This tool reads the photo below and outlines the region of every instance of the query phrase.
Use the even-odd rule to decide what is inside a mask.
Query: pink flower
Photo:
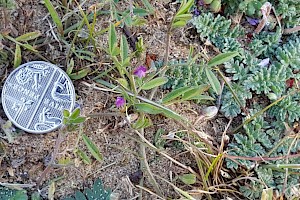
[[[122,97],[117,97],[116,102],[115,103],[117,108],[120,108],[124,106],[126,102],[124,98]]]
[[[140,78],[145,77],[147,69],[145,66],[140,66],[138,67],[134,70],[133,74],[139,77]]]

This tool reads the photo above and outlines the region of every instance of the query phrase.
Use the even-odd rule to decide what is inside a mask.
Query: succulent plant
[[[24,190],[15,190],[5,187],[1,187],[0,185],[0,199],[3,200],[28,200],[27,192]]]
[[[68,197],[63,200],[108,200],[110,199],[111,191],[109,190],[104,189],[104,187],[102,182],[100,179],[96,179],[91,189],[87,188],[82,192],[80,191],[76,191],[74,197]]]

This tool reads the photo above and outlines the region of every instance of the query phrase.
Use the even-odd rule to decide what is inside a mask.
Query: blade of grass
[[[57,27],[58,31],[63,37],[64,33],[62,22],[50,0],[44,0],[46,8],[47,8],[53,20]]]
[[[22,58],[21,53],[21,49],[19,44],[16,44],[15,54],[14,61],[14,68],[16,68],[21,64]]]
[[[220,70],[219,68],[214,69],[217,71],[228,87],[232,94],[234,98],[240,107],[246,115],[250,114],[248,112],[242,104],[241,102],[234,91],[230,84],[227,80],[226,78]]]

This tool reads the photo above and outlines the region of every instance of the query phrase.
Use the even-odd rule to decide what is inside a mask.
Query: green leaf
[[[215,75],[211,70],[210,68],[206,67],[205,66],[205,71],[208,79],[214,91],[219,95],[221,94],[221,85],[219,81]]]
[[[178,12],[177,12],[176,16],[183,14],[186,14],[192,6],[194,4],[194,0],[189,0],[188,2],[182,1],[182,3],[180,7]]]
[[[14,68],[16,68],[20,65],[22,60],[21,51],[20,45],[16,44],[15,54],[14,59]]]
[[[127,40],[125,36],[123,35],[122,35],[120,43],[120,56],[123,63],[124,63],[128,56],[128,52],[129,50]]]
[[[167,117],[177,120],[183,120],[183,119],[180,115],[173,111],[167,108],[160,108],[150,104],[146,103],[137,103],[139,104],[135,104],[135,106],[138,111],[150,114],[162,114],[166,116]]]
[[[90,71],[90,69],[88,68],[84,68],[86,69],[83,69],[77,72],[70,74],[69,73],[69,77],[73,80],[78,80],[86,76],[87,76],[87,75]]]
[[[178,21],[172,24],[173,29],[174,28],[178,28],[183,27],[185,26],[187,22],[185,21]]]
[[[115,50],[117,43],[117,39],[116,32],[114,24],[111,23],[109,29],[109,50],[110,54],[114,54],[113,53]]]
[[[127,80],[123,78],[118,78],[117,81],[121,86],[127,89],[129,88],[129,85]]]
[[[75,199],[78,200],[87,200],[87,199],[83,193],[79,191],[76,191],[75,194]]]
[[[67,118],[68,116],[69,118],[70,114],[69,110],[63,110],[63,116]]]
[[[64,33],[62,22],[50,0],[44,0],[46,8],[47,8],[53,20],[56,25],[59,32],[63,37]]]
[[[80,112],[80,108],[76,108],[72,113],[70,116],[70,119],[73,120],[77,118],[79,116]]]
[[[154,79],[153,79],[150,81],[144,84],[141,88],[145,90],[149,90],[153,88],[157,87],[164,84],[168,82],[168,78],[164,77],[159,77]]]
[[[35,39],[41,35],[41,33],[39,32],[30,32],[25,34],[24,34],[16,38],[16,41],[20,42],[24,42],[29,41]]]
[[[176,98],[180,96],[186,92],[192,89],[190,86],[186,86],[186,87],[179,88],[174,90],[166,95],[162,100],[162,103],[166,103],[170,101],[175,99]]]
[[[137,123],[132,124],[132,127],[135,129],[139,129],[149,127],[151,124],[151,122],[149,118],[145,117],[139,117],[139,119],[135,122]]]
[[[139,103],[135,104],[136,109],[139,111],[144,112],[150,114],[158,114],[162,113],[162,109],[159,108],[153,105],[146,103]]]
[[[212,97],[205,95],[198,95],[193,97],[189,100],[206,100],[212,101],[216,100]]]
[[[148,16],[148,14],[147,10],[140,8],[134,8],[133,11],[134,14],[138,16],[143,17]]]
[[[225,62],[226,62],[238,55],[240,54],[237,52],[225,52],[227,53],[222,53],[212,58],[208,63],[208,67],[211,67],[219,65],[224,63]]]
[[[150,4],[148,0],[141,0],[141,1],[146,8],[149,12],[150,14],[154,14],[155,10],[155,8]]]
[[[180,20],[187,21],[191,19],[192,18],[192,14],[184,14],[176,16],[175,16],[174,20]]]
[[[76,149],[75,151],[85,164],[89,164],[88,165],[92,163],[91,160],[87,155],[87,154],[80,149]]]
[[[190,100],[194,97],[199,95],[208,90],[210,86],[208,85],[203,84],[203,85],[198,86],[194,87],[190,90],[184,93],[182,97],[182,100]]]
[[[75,119],[70,119],[70,123],[73,124],[79,124],[85,122],[86,118],[87,117],[78,117]]]
[[[72,73],[74,66],[74,60],[75,59],[71,58],[69,63],[67,67],[66,73],[69,75]]]
[[[188,185],[194,184],[196,181],[196,176],[193,174],[185,174],[181,176],[179,176],[179,179],[184,183]]]
[[[173,111],[172,111],[168,109],[162,109],[162,114],[169,118],[171,118],[177,120],[184,120],[181,116]]]
[[[84,134],[82,134],[82,136],[83,140],[86,145],[88,149],[96,160],[101,161],[103,160],[103,157],[98,148],[92,141],[90,138],[89,138]]]
[[[31,45],[29,44],[20,44],[21,46],[33,52],[37,52],[35,53],[39,52]]]

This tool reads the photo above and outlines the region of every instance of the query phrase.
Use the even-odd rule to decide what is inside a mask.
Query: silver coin
[[[9,75],[4,84],[2,92],[2,105],[5,112],[10,121],[16,126],[25,131],[31,133],[38,133],[38,134],[50,132],[61,126],[63,117],[62,111],[65,109],[71,111],[75,104],[75,89],[70,79],[66,73],[58,67],[50,63],[39,61],[34,61],[23,64],[16,69]]]

